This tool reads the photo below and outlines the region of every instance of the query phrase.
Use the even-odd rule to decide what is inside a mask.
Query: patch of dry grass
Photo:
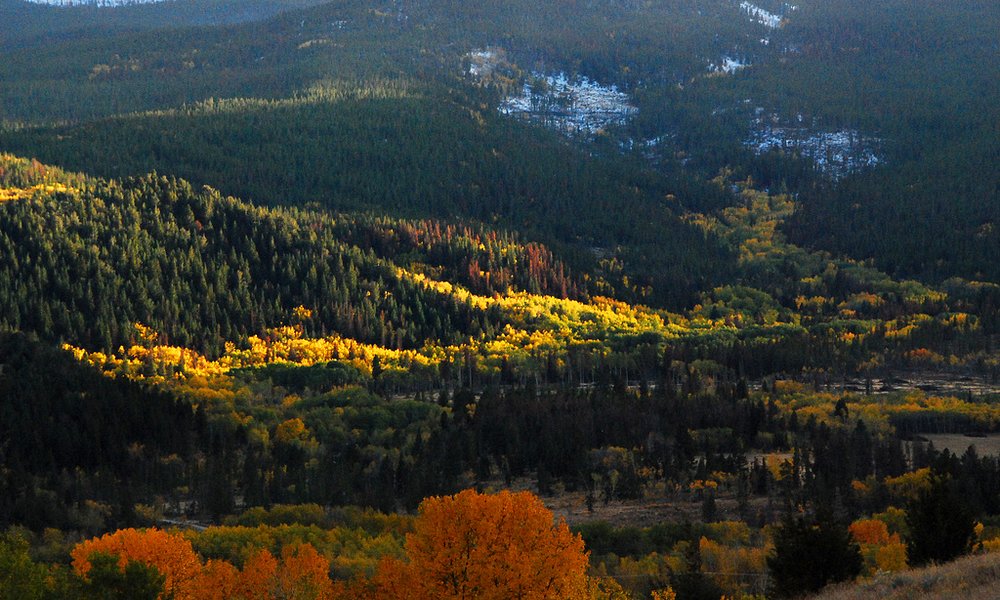
[[[829,588],[809,600],[908,600],[912,599],[931,600],[1000,600],[1000,553],[966,557],[947,564],[899,573],[885,573],[854,584],[843,584]]]
[[[995,456],[1000,455],[1000,434],[991,434],[978,437],[959,434],[921,434],[922,437],[932,442],[937,450],[947,449],[960,457],[970,445],[975,447],[977,453],[981,456]]]

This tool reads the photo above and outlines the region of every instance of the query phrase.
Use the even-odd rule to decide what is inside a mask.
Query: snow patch
[[[502,102],[498,110],[503,114],[532,120],[569,135],[583,134],[592,135],[610,126],[624,124],[638,109],[631,103],[628,95],[618,90],[616,86],[604,86],[586,77],[571,78],[564,73],[549,75],[535,72],[524,85],[520,94],[508,98]]]
[[[751,19],[771,29],[776,29],[780,27],[784,18],[780,15],[772,13],[747,1],[743,1],[739,4],[743,11],[747,12]]]
[[[496,50],[488,49],[484,50],[475,50],[466,55],[466,58],[469,62],[468,75],[478,78],[483,78],[493,73],[499,64],[500,56]]]
[[[821,172],[836,180],[863,169],[874,167],[884,161],[878,152],[882,140],[876,137],[863,135],[858,130],[848,129],[833,131],[819,131],[806,127],[786,126],[779,124],[776,115],[766,119],[759,117],[753,121],[754,126],[749,137],[743,143],[759,155],[774,150],[793,152],[813,161]],[[797,125],[803,123],[804,118],[801,114],[796,116]]]
[[[780,13],[773,13],[754,4],[748,1],[742,1],[739,6],[752,20],[771,29],[779,29],[784,23],[788,13],[798,10],[798,6],[785,3],[782,5]],[[760,40],[763,45],[767,45],[771,42],[767,37]]]
[[[538,123],[571,136],[582,135],[591,136],[611,126],[624,124],[638,109],[631,104],[629,95],[619,91],[616,86],[605,86],[584,76],[570,76],[565,73],[548,74],[536,71],[529,75],[520,90],[503,99],[497,109],[502,114]],[[507,77],[517,77],[516,70],[509,64],[504,48],[486,48],[473,50],[464,56],[463,69],[467,76],[479,80],[487,80],[496,75]]]
[[[743,62],[739,59],[736,59],[725,55],[719,64],[711,63],[708,68],[709,72],[729,74],[748,67],[752,64]]]

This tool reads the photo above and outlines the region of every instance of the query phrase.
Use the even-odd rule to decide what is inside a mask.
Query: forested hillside
[[[5,26],[0,32],[0,45],[7,48],[24,47],[38,48],[43,45],[74,38],[97,35],[110,36],[125,30],[144,30],[183,25],[216,25],[261,20],[286,10],[318,4],[315,0],[171,0],[146,4],[125,0],[120,2],[80,1],[27,2],[23,0],[1,0],[0,12],[5,18]]]
[[[428,295],[417,283],[399,278],[391,265],[368,253],[344,245],[319,223],[302,227],[296,220],[239,205],[210,190],[194,191],[188,184],[152,176],[119,185],[94,182],[3,204],[4,320],[7,327],[38,332],[107,349],[128,342],[132,322],[144,321],[158,328],[173,342],[219,352],[223,341],[246,335],[285,318],[296,305],[322,306],[317,316],[328,327],[359,339],[409,347],[427,338],[446,340],[486,325],[485,313]]]
[[[950,276],[995,279],[993,252],[997,185],[995,32],[1000,20],[992,3],[967,0],[948,6],[891,2],[874,9],[854,0],[771,8],[779,27],[737,4],[719,0],[696,10],[684,3],[489,3],[331,3],[253,25],[107,36],[90,35],[10,53],[2,71],[4,118],[11,122],[82,119],[154,109],[166,112],[100,121],[72,129],[33,128],[2,135],[6,149],[105,176],[139,175],[152,170],[179,175],[261,203],[317,201],[339,208],[363,206],[435,217],[448,213],[480,219],[501,218],[510,228],[546,228],[571,206],[587,217],[574,223],[605,232],[610,204],[638,195],[648,204],[669,195],[689,208],[714,209],[727,202],[699,187],[675,162],[708,176],[727,166],[769,188],[798,192],[802,209],[786,229],[795,242],[875,261],[890,273],[941,282]],[[607,161],[586,161],[553,147],[554,141],[503,122],[492,108],[526,77],[560,70],[624,88],[639,109],[631,122],[594,145],[606,159],[620,145],[651,148],[665,183]],[[662,260],[649,264],[653,233],[641,233],[635,225],[665,220],[630,201],[618,207],[637,217],[611,237],[554,224],[560,241],[579,237],[592,246],[638,248],[633,276],[666,268]],[[462,76],[470,51],[489,47],[504,50],[512,64],[480,88]],[[875,168],[849,168],[831,183],[823,161],[850,161],[863,143]],[[708,246],[688,253],[686,271],[704,273],[723,258]],[[662,253],[677,256],[694,241],[677,228],[661,238],[679,241]],[[722,75],[707,72],[722,56],[748,66]],[[670,278],[654,288],[712,285],[712,281]],[[238,102],[200,104],[177,112],[176,106],[212,98],[246,98]],[[125,156],[115,150],[125,143],[135,149]],[[297,98],[263,105],[260,98]],[[498,178],[511,179],[508,187],[496,189]],[[524,211],[525,200],[544,212]]]
[[[200,105],[187,110],[122,118],[53,133],[51,150],[38,148],[37,156],[61,156],[61,165],[88,169],[114,177],[160,169],[264,204],[300,206],[306,204],[336,211],[374,211],[415,218],[471,219],[515,230],[565,251],[564,257],[579,269],[593,269],[600,258],[620,254],[635,289],[620,289],[628,298],[678,307],[690,304],[699,290],[718,284],[733,271],[733,255],[713,237],[679,220],[681,206],[663,199],[668,195],[696,196],[700,203],[720,202],[721,190],[691,180],[669,181],[623,159],[597,159],[567,146],[553,134],[506,122],[499,115],[472,113],[432,92],[401,82],[378,82],[359,88],[349,85],[322,86],[297,99],[274,102],[234,100]],[[127,155],[105,153],[104,148],[131,147]],[[11,149],[24,148],[14,133],[8,140]],[[64,150],[67,139],[78,140],[71,154]]]
[[[785,228],[794,242],[859,258],[867,258],[894,275],[940,281],[956,275],[972,279],[996,280],[996,225],[1000,177],[996,98],[1000,95],[996,32],[1000,24],[1000,11],[994,3],[971,0],[942,5],[935,2],[882,2],[877,5],[849,0],[802,3],[780,31],[781,59],[762,61],[729,77],[709,78],[681,91],[654,92],[650,99],[667,107],[659,110],[667,122],[675,124],[691,153],[708,157],[710,165],[741,163],[760,185],[798,190],[801,209]],[[812,174],[814,164],[857,152],[864,137],[876,147],[874,168],[852,171],[832,180]],[[742,141],[760,154],[755,158],[741,157],[735,144]],[[824,145],[824,136],[839,134],[854,141]]]

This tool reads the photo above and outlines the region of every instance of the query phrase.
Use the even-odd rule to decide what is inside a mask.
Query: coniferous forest
[[[1000,76],[997,59],[1000,10],[988,0],[633,1],[629,0],[246,0],[0,1],[0,599],[690,599],[839,598],[898,597],[991,597],[1000,542]]]

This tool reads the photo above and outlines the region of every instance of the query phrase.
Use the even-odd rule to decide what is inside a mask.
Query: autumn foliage
[[[94,553],[103,553],[117,556],[123,569],[129,561],[136,561],[155,567],[165,578],[163,597],[170,597],[180,600],[192,599],[196,597],[192,594],[195,581],[201,573],[202,565],[198,556],[194,551],[189,541],[161,530],[153,529],[142,531],[134,529],[125,529],[83,542],[75,547],[71,554],[74,568],[78,574],[86,576],[92,567],[90,559]]]
[[[84,578],[91,569],[91,557],[96,553],[110,554],[118,557],[121,568],[133,561],[153,566],[166,578],[161,598],[176,600],[269,600],[275,598],[291,600],[331,600],[334,596],[334,586],[329,577],[329,561],[308,544],[287,547],[282,551],[280,560],[265,549],[259,551],[248,559],[241,570],[226,561],[212,560],[203,563],[192,547],[190,542],[182,537],[156,529],[143,530],[127,529],[83,542],[75,547],[72,553],[74,570]]]
[[[476,598],[486,600],[505,600],[515,598],[527,600],[584,598],[587,594],[586,570],[588,558],[581,538],[571,533],[565,522],[554,523],[553,515],[538,498],[528,492],[514,493],[506,491],[490,496],[467,490],[453,496],[429,498],[422,503],[414,532],[406,536],[406,561],[388,559],[382,563],[375,580],[376,596],[379,600],[401,599],[414,600]]]
[[[890,535],[887,526],[883,521],[874,519],[866,519],[856,521],[850,525],[849,529],[852,536],[858,544],[883,545],[889,543],[890,539]]]
[[[887,525],[884,521],[877,519],[862,519],[851,524],[849,528],[852,537],[860,546],[865,563],[866,571],[871,574],[880,571],[892,572],[905,570],[907,566],[907,555],[906,546],[897,533],[890,533]]]
[[[422,504],[412,533],[407,535],[405,546],[406,560],[384,559],[372,579],[361,579],[349,585],[330,581],[330,561],[309,544],[287,545],[278,558],[265,548],[249,556],[241,569],[224,560],[202,560],[185,537],[156,529],[142,530],[126,529],[81,543],[72,551],[73,567],[79,576],[87,577],[95,553],[114,555],[122,568],[132,561],[155,567],[166,579],[160,599],[185,600],[338,600],[350,598],[370,598],[374,600],[475,599],[570,600],[588,598],[600,588],[586,578],[588,559],[581,536],[572,534],[564,521],[557,522],[537,497],[527,492],[489,495],[468,490],[453,496],[428,498]]]

